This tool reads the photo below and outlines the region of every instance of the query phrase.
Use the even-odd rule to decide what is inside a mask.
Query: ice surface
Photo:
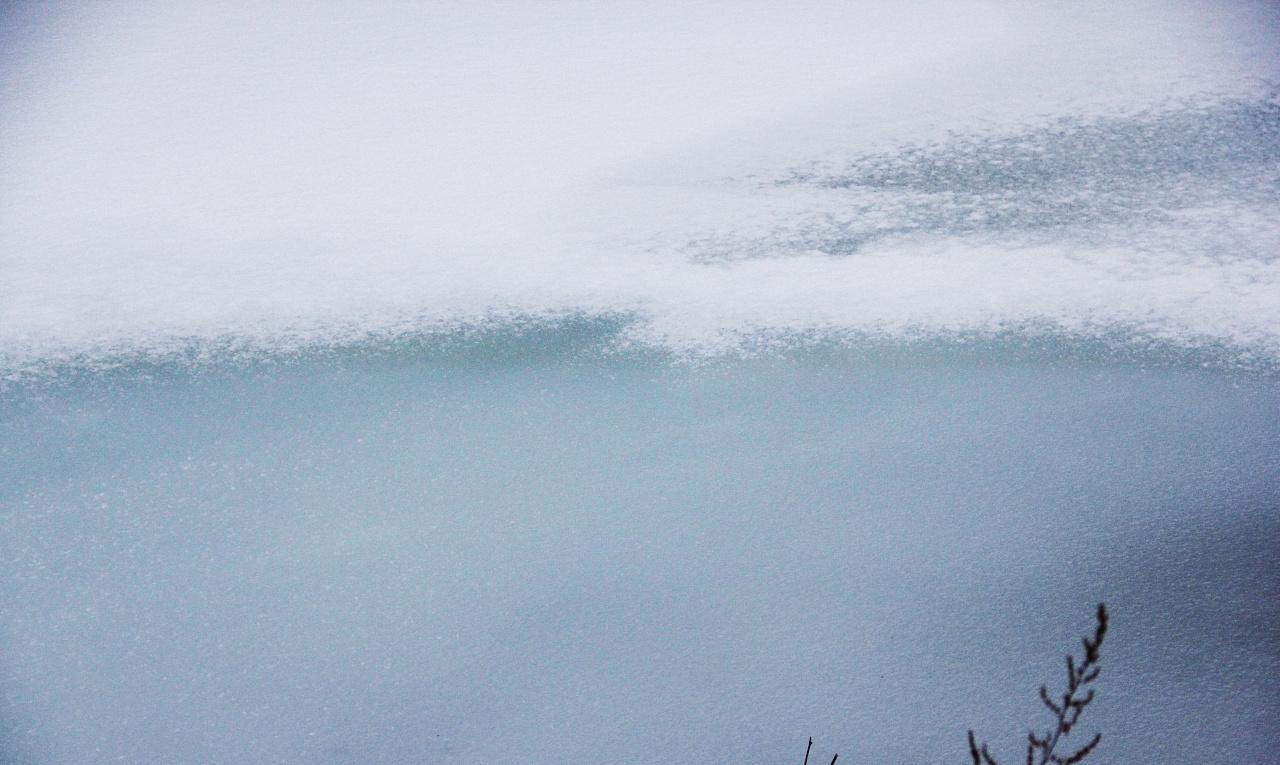
[[[795,359],[695,368],[580,355],[569,329],[461,345],[455,352],[350,356],[206,374],[118,372],[10,402],[0,417],[4,634],[5,743],[16,762],[694,762],[791,763],[810,734],[856,762],[962,762],[966,727],[976,726],[1005,752],[1018,752],[1027,725],[1041,722],[1034,689],[1055,679],[1100,599],[1115,612],[1098,699],[1086,717],[1108,760],[1265,762],[1276,743],[1280,584],[1273,556],[1280,541],[1280,391],[1273,381],[1186,368],[1036,361],[990,351],[852,358],[814,352]]]

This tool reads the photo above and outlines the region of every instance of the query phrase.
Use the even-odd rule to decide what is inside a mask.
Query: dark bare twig
[[[809,758],[813,743],[812,737],[809,737],[808,743],[805,754],[804,765],[808,765]],[[832,759],[830,765],[835,765],[838,758],[838,754],[834,754]]]
[[[1098,733],[1087,743],[1068,756],[1057,754],[1057,747],[1078,723],[1083,711],[1094,698],[1094,690],[1088,687],[1100,676],[1099,650],[1107,632],[1109,616],[1104,604],[1099,604],[1096,614],[1097,624],[1092,638],[1082,638],[1084,657],[1079,665],[1073,656],[1066,656],[1067,690],[1058,698],[1051,697],[1046,686],[1040,688],[1040,700],[1055,718],[1054,726],[1042,734],[1028,733],[1028,739],[1026,765],[1075,765],[1085,759],[1097,746],[1101,737]],[[979,746],[971,729],[968,734],[969,749],[973,765],[999,765],[990,754],[985,743]]]

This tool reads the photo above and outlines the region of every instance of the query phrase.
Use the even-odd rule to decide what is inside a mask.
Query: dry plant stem
[[[809,757],[813,744],[813,740],[810,736],[805,754],[804,765],[808,765]],[[838,754],[835,754],[832,759],[830,765],[835,765],[838,758]]]
[[[1089,686],[1100,676],[1099,651],[1108,627],[1108,614],[1103,604],[1099,604],[1096,615],[1097,623],[1093,637],[1082,638],[1084,654],[1079,665],[1073,656],[1067,655],[1067,689],[1058,700],[1053,699],[1044,685],[1040,689],[1040,700],[1056,718],[1053,728],[1038,736],[1034,731],[1029,733],[1026,760],[1027,765],[1074,765],[1085,759],[1099,743],[1101,737],[1098,733],[1087,743],[1068,756],[1057,754],[1057,747],[1077,724],[1084,710],[1094,698],[1094,691]],[[985,743],[979,745],[971,729],[968,734],[968,744],[973,765],[998,765]]]

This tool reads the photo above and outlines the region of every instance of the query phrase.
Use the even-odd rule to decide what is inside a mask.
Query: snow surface
[[[719,352],[761,332],[888,335],[1040,328],[1087,336],[1117,331],[1164,343],[1229,349],[1274,360],[1280,352],[1280,137],[1277,130],[1280,21],[1267,3],[1010,3],[573,3],[290,4],[100,3],[9,11],[0,111],[0,360],[6,370],[214,347],[281,349],[488,321],[493,315],[629,314],[632,340],[691,353]]]

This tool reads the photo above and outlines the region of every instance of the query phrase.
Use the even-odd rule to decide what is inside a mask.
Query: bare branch
[[[1076,726],[1085,708],[1094,699],[1095,691],[1087,687],[1098,678],[1100,671],[1098,664],[1101,646],[1109,625],[1109,615],[1104,604],[1099,604],[1096,614],[1096,625],[1093,636],[1082,638],[1083,656],[1079,664],[1073,655],[1066,655],[1067,688],[1059,703],[1052,698],[1046,686],[1040,686],[1040,700],[1055,718],[1053,726],[1040,736],[1033,731],[1028,733],[1026,765],[1075,765],[1085,759],[1097,746],[1101,738],[1100,733],[1067,758],[1055,753],[1058,745]],[[971,729],[968,733],[969,750],[973,765],[998,765],[985,743],[980,745]]]

